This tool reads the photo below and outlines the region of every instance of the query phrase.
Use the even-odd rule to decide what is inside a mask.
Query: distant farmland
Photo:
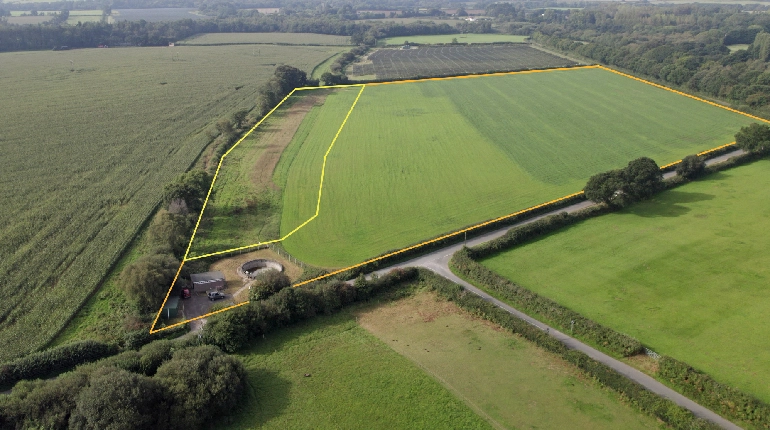
[[[305,262],[324,267],[341,267],[458,228],[519,210],[581,189],[590,175],[623,166],[631,159],[646,155],[663,164],[696,152],[730,142],[738,129],[754,120],[599,69],[581,69],[465,79],[367,86],[328,159],[319,217],[283,242],[287,250]],[[288,173],[281,224],[281,235],[301,224],[315,210],[322,157],[331,140],[306,137],[333,134],[336,125],[316,121],[311,132],[296,135],[291,146],[301,146]],[[339,123],[353,100],[349,96],[328,97],[324,106],[313,109],[336,111]]]
[[[570,60],[523,45],[456,46],[426,47],[407,49],[380,49],[372,53],[362,62],[350,65],[346,71],[354,80],[357,76],[387,80],[392,79],[401,79],[422,76],[443,76],[500,71],[518,70],[528,68],[562,67],[578,64]]]
[[[344,36],[329,35],[310,33],[208,33],[194,36],[185,40],[180,42],[180,44],[187,45],[209,45],[232,44],[278,44],[301,45],[350,45],[350,37]]]
[[[589,220],[485,260],[483,264],[513,281],[605,325],[633,336],[657,352],[679,359],[713,376],[716,380],[750,393],[767,402],[770,397],[770,258],[766,251],[770,236],[767,226],[770,203],[766,197],[770,182],[770,161],[762,160],[749,165],[714,174],[618,212]]]
[[[0,360],[6,360],[46,344],[94,289],[159,201],[165,184],[189,167],[211,139],[206,135],[216,121],[238,109],[254,106],[257,86],[273,72],[276,65],[291,57],[290,64],[308,71],[340,48],[264,46],[256,57],[250,47],[209,47],[86,49],[61,52],[25,52],[0,54],[5,90],[0,102],[4,125],[0,131],[0,149],[4,163],[0,173],[0,199],[4,202],[0,217],[0,319]]]
[[[527,36],[493,33],[487,34],[458,34],[436,35],[428,35],[408,36],[394,37],[378,40],[378,44],[402,44],[405,42],[423,44],[447,44],[452,43],[453,39],[456,39],[458,43],[490,43],[499,42],[522,43],[527,39]]]

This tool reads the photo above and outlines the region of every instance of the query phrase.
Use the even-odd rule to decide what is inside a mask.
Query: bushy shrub
[[[745,127],[742,127],[738,133],[735,136],[737,146],[747,152],[757,154],[767,154],[770,150],[770,126],[763,124],[753,123]]]
[[[67,344],[23,357],[0,365],[0,387],[8,387],[21,380],[26,379],[46,378],[71,369],[78,365],[98,360],[117,353],[117,346],[89,340]]]
[[[142,346],[159,339],[168,339],[180,336],[189,331],[188,325],[183,325],[150,334],[148,329],[140,329],[129,332],[124,335],[123,343],[124,348],[137,350],[142,347]]]
[[[591,177],[584,188],[584,192],[587,198],[591,200],[617,206],[623,206],[633,202],[648,198],[657,192],[663,189],[662,178],[662,172],[658,166],[652,159],[644,157],[630,161],[624,169],[605,172],[597,174]]]
[[[105,367],[96,370],[90,376],[88,386],[81,390],[77,397],[76,404],[69,421],[69,429],[97,429],[134,430],[168,428],[168,402],[162,385],[154,379],[112,367]]]
[[[160,366],[154,378],[165,386],[170,404],[169,421],[174,428],[186,429],[199,428],[207,421],[234,407],[244,392],[246,381],[246,373],[242,363],[235,358],[224,354],[214,346],[205,345],[197,347],[182,349],[174,352],[172,359]]]
[[[711,376],[699,371],[684,363],[664,355],[659,361],[659,375],[680,389],[687,396],[702,405],[725,417],[739,420],[753,424],[760,428],[770,429],[770,405],[746,393],[715,381]]]
[[[255,279],[251,285],[249,295],[251,301],[257,301],[266,299],[281,290],[290,286],[291,282],[287,275],[274,269],[270,269],[259,274]]]
[[[395,269],[378,279],[370,281],[363,279],[354,285],[334,280],[306,287],[284,288],[277,293],[264,300],[254,301],[228,312],[210,317],[202,332],[201,339],[204,343],[214,345],[228,352],[234,352],[246,345],[249,341],[271,331],[276,328],[283,327],[314,316],[319,313],[331,313],[352,302],[369,298],[372,294],[417,277],[418,273],[417,269]]]
[[[677,175],[687,179],[693,179],[705,173],[705,161],[700,157],[696,155],[689,155],[683,159],[676,167],[676,171]]]
[[[23,381],[16,385],[10,395],[0,395],[0,428],[7,429],[29,429],[38,428],[62,430],[69,428],[70,417],[76,405],[76,399],[81,390],[87,386],[89,377],[86,372],[71,372],[62,375],[53,380]]]

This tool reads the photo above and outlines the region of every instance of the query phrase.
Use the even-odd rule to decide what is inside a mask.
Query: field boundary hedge
[[[579,351],[568,349],[564,344],[535,327],[476,295],[465,290],[460,286],[426,269],[420,269],[420,279],[442,297],[453,302],[466,311],[478,317],[483,318],[525,338],[538,346],[558,356],[578,368],[581,372],[601,385],[614,391],[639,410],[664,422],[671,427],[679,429],[719,429],[718,425],[707,420],[697,417],[690,411],[665,398],[654,393],[607,366]]]
[[[118,346],[90,340],[67,344],[40,352],[34,353],[0,365],[0,388],[9,388],[20,380],[45,378],[50,377],[71,369],[78,365],[95,361],[113,355],[118,352]]]
[[[575,321],[575,334],[618,355],[627,356],[641,352],[644,347],[638,340],[597,323],[572,310],[504,278],[476,261],[488,257],[590,218],[617,210],[602,203],[571,214],[563,213],[555,214],[532,223],[509,230],[504,236],[471,248],[464,248],[453,255],[449,263],[452,270],[463,278],[488,291],[495,292],[505,300],[511,302],[521,310],[542,316],[564,331],[571,327],[571,321]],[[695,369],[688,364],[666,356],[662,356],[658,375],[681,393],[728,418],[750,423],[764,429],[770,429],[770,404],[730,386],[718,382],[711,376]],[[744,153],[707,167],[706,175],[749,163],[762,158],[762,154]],[[678,176],[665,180],[665,191],[691,181]],[[707,155],[716,156],[723,154],[723,147]],[[574,364],[584,363],[579,360]]]

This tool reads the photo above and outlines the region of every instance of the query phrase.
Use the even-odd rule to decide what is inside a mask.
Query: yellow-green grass
[[[37,16],[15,16],[7,17],[6,19],[9,24],[16,24],[20,25],[31,24],[38,24],[42,23],[47,22],[54,18],[53,16],[45,15],[43,16],[39,15]]]
[[[324,47],[262,47],[262,57],[253,58],[250,47],[221,47],[137,48],[5,53],[0,55],[4,83],[8,85],[0,102],[4,125],[0,133],[0,147],[5,165],[0,170],[0,195],[5,207],[0,213],[0,292],[5,298],[0,305],[0,361],[46,345],[93,291],[94,291],[161,198],[163,187],[192,164],[210,139],[207,133],[216,121],[241,108],[253,107],[258,86],[272,74],[277,63],[288,63],[308,71],[331,54]]]
[[[581,190],[590,175],[622,166],[641,155],[651,157],[661,164],[732,141],[735,133],[753,119],[599,69],[574,70],[374,86],[367,86],[328,159],[319,217],[283,242],[288,251],[305,262],[324,267],[345,266],[464,226],[500,216]],[[298,225],[315,211],[322,156],[339,124],[333,121],[317,121],[308,136],[298,135],[296,145],[302,146],[289,172],[281,224],[282,236]],[[332,108],[336,119],[353,103],[349,95],[344,103],[341,96],[319,108],[322,116]]]
[[[303,45],[350,45],[350,37],[309,33],[208,33],[191,37],[180,42],[180,44],[189,45],[237,44],[280,44]]]
[[[770,160],[762,161],[716,174],[659,195],[653,200],[637,204],[620,212],[592,219],[486,260],[484,265],[527,288],[544,295],[598,322],[635,337],[658,353],[670,355],[712,375],[716,379],[770,402],[770,280],[769,228],[770,202],[765,198],[770,182]]]
[[[599,387],[597,383],[582,377],[574,366],[537,347],[518,336],[473,317],[458,309],[453,303],[436,298],[435,294],[419,293],[413,297],[357,312],[360,324],[397,352],[407,357],[463,399],[481,416],[485,417],[499,428],[635,429],[659,427],[654,419],[621,402],[617,393]]]
[[[323,62],[314,68],[312,72],[310,77],[314,79],[319,79],[324,73],[331,72],[330,67],[334,62],[343,52],[340,52],[333,55],[328,58]]]
[[[437,35],[423,35],[395,37],[385,38],[377,43],[386,45],[403,44],[406,40],[410,43],[427,44],[443,44],[452,43],[453,39],[456,39],[458,43],[486,43],[503,42],[524,43],[528,36],[525,36],[493,33],[491,34],[459,34]]]
[[[731,52],[735,52],[741,50],[747,50],[749,46],[749,44],[735,44],[731,45],[727,45],[727,47],[730,51]]]
[[[439,383],[358,325],[349,310],[330,317],[318,316],[312,320],[270,334],[250,349],[240,355],[247,368],[247,395],[237,412],[228,422],[217,423],[217,428],[242,429],[343,429],[449,428],[466,429],[485,429],[493,428]]]

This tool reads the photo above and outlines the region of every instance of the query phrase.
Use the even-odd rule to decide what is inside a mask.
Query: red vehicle
[[[181,298],[183,299],[187,299],[191,297],[191,294],[189,288],[183,288],[181,291]]]

